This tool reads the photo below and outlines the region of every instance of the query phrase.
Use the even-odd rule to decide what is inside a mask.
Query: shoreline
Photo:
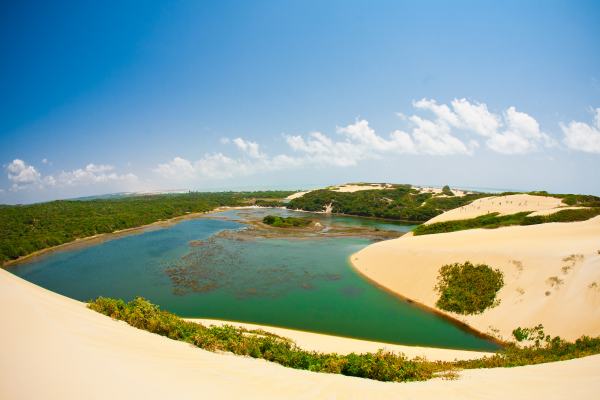
[[[232,209],[243,209],[253,207],[251,206],[237,206],[235,207],[221,206],[209,211],[185,214],[165,220],[160,220],[147,224],[115,231],[97,234],[92,236],[83,237],[57,245],[38,250],[13,260],[5,261],[0,267],[5,268],[24,263],[41,256],[58,251],[67,250],[81,246],[93,245],[124,236],[140,233],[156,228],[158,229],[168,227],[183,221],[200,218],[210,213],[224,211]]]
[[[185,398],[250,398],[254,399],[309,398],[388,398],[450,399],[475,398],[501,399],[562,398],[593,398],[600,388],[597,372],[600,365],[600,355],[558,362],[511,368],[470,369],[460,371],[457,380],[434,379],[422,382],[381,382],[362,378],[287,368],[267,361],[223,353],[213,353],[161,336],[138,329],[86,308],[82,303],[42,288],[4,271],[0,271],[0,306],[4,320],[11,328],[0,331],[0,369],[4,377],[0,381],[0,398],[41,398],[80,399],[82,393],[90,393],[96,398],[127,399],[142,397],[146,399]],[[35,377],[35,385],[30,384],[31,376]]]
[[[331,353],[343,354],[369,352],[374,353],[381,349],[404,354],[409,358],[424,357],[431,361],[452,361],[456,359],[465,360],[475,359],[495,354],[495,352],[482,350],[474,350],[440,347],[432,347],[421,345],[398,344],[326,333],[251,322],[217,319],[213,318],[185,317],[184,320],[201,324],[205,326],[219,326],[230,325],[251,330],[263,330],[291,340],[304,350]]]
[[[599,310],[597,306],[600,302],[600,247],[597,242],[600,237],[600,216],[585,221],[524,226],[512,226],[495,229],[477,229],[431,235],[407,236],[370,245],[352,255],[349,262],[361,276],[386,291],[479,333],[493,337],[500,343],[510,340],[515,327],[529,327],[542,324],[548,334],[572,341],[583,335],[596,336],[600,333]],[[437,298],[434,289],[440,266],[466,260],[499,268],[504,273],[504,285],[498,293],[499,305],[474,315],[460,315],[437,309],[435,305]]]
[[[489,341],[499,346],[499,350],[508,344],[508,342],[479,330],[465,322],[458,319],[442,311],[410,298],[387,287],[365,274],[352,262],[352,257],[359,252],[349,255],[348,261],[352,269],[363,279],[372,285],[385,292],[397,298],[425,311],[435,315],[458,327],[460,329],[481,338]]]
[[[174,217],[169,219],[156,221],[152,223],[110,232],[102,233],[90,236],[79,238],[57,245],[41,249],[15,259],[2,262],[1,268],[6,268],[28,262],[36,258],[58,251],[67,250],[81,246],[93,245],[124,236],[141,233],[154,228],[158,229],[170,226],[183,221],[200,218],[209,214],[238,209],[269,208],[274,208],[306,213],[325,214],[325,212],[320,212],[300,210],[291,210],[285,207],[267,207],[252,205],[250,206],[221,206],[209,211],[186,214]],[[366,217],[346,214],[330,213],[330,215],[343,216],[376,220],[398,222],[404,224],[405,221],[394,220],[372,217]],[[418,225],[419,223],[409,223]]]

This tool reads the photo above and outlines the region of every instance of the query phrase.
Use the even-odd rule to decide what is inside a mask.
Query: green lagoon
[[[75,249],[54,252],[27,263],[11,267],[9,271],[29,281],[72,298],[84,301],[100,296],[118,297],[128,300],[136,296],[142,296],[165,309],[182,316],[251,322],[393,343],[479,350],[496,350],[497,345],[463,330],[440,316],[430,313],[373,286],[354,271],[347,261],[350,255],[371,243],[370,239],[358,237],[311,237],[299,239],[269,239],[239,240],[218,235],[220,231],[245,229],[244,218],[261,218],[266,212],[287,215],[308,215],[279,209],[233,210],[203,218],[184,221],[169,227],[150,230]],[[310,218],[319,218],[323,225],[333,223],[401,231],[411,230],[410,226],[390,222],[348,217],[332,217],[310,214]]]

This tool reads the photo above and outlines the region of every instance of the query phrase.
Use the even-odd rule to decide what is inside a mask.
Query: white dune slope
[[[503,270],[505,285],[499,292],[500,305],[476,316],[464,316],[452,315],[480,331],[491,333],[496,332],[505,338],[510,338],[512,330],[517,327],[530,327],[542,323],[548,333],[572,340],[584,335],[600,336],[600,216],[587,221],[566,223],[551,223],[528,226],[514,226],[495,229],[478,229],[439,234],[416,236],[404,236],[398,239],[376,243],[351,256],[351,260],[359,272],[388,289],[430,307],[434,307],[438,296],[433,289],[441,266],[449,263],[470,261],[474,263],[484,263]]]
[[[477,398],[486,399],[528,399],[595,398],[600,388],[600,355],[564,362],[518,368],[464,371],[456,381],[437,380],[413,383],[385,383],[356,378],[289,369],[264,361],[224,354],[214,354],[134,328],[87,309],[80,303],[43,289],[14,276],[0,269],[0,317],[2,321],[0,332],[0,399],[196,399],[200,398],[223,399],[371,399],[386,398],[431,399]]]

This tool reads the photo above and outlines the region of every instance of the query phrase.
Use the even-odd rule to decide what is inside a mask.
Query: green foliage
[[[444,233],[462,230],[481,228],[495,228],[505,226],[522,224],[529,212],[522,212],[505,216],[501,216],[496,212],[470,219],[447,221],[424,225],[419,226],[413,230],[414,235],[421,235],[439,233]]]
[[[303,218],[291,217],[284,217],[272,215],[268,215],[263,218],[263,223],[271,226],[284,228],[291,227],[304,227],[310,224],[311,220]]]
[[[121,300],[100,297],[88,304],[89,308],[118,320],[122,320],[135,327],[177,340],[180,340],[210,351],[223,351],[268,360],[288,367],[313,371],[335,373],[386,381],[404,381],[423,380],[431,378],[436,369],[435,364],[407,360],[404,355],[391,353],[381,350],[375,353],[340,355],[333,353],[326,354],[299,349],[291,340],[260,330],[248,330],[227,325],[216,327],[206,327],[200,324],[186,321],[168,312],[161,310],[155,305],[142,298],[137,298],[128,303]]]
[[[435,305],[441,309],[461,314],[478,314],[491,307],[497,305],[496,296],[497,292],[501,289],[504,284],[503,275],[501,271],[497,269],[493,269],[486,265],[482,264],[474,265],[468,261],[464,263],[457,263],[445,265],[441,267],[435,289],[440,296]]]
[[[195,193],[143,196],[136,196],[108,199],[54,201],[46,203],[0,207],[0,262],[17,258],[45,248],[69,242],[76,239],[140,226],[190,213],[209,211],[220,206],[246,205],[253,202],[253,198],[270,199],[283,198],[292,192],[267,191],[269,192],[241,192]]]
[[[513,336],[517,342],[530,341],[528,340],[534,341],[536,346],[539,347],[542,341],[550,342],[550,336],[545,335],[543,328],[543,325],[540,324],[532,328],[521,328],[519,327],[512,331]]]
[[[289,339],[260,330],[249,330],[227,325],[216,327],[206,327],[200,324],[186,321],[164,310],[142,298],[137,298],[128,303],[121,300],[100,297],[88,304],[89,308],[118,320],[122,320],[135,327],[173,339],[186,342],[209,351],[223,351],[267,360],[292,368],[321,372],[333,373],[386,381],[421,381],[452,372],[458,369],[508,367],[534,364],[571,359],[600,353],[600,338],[583,337],[574,342],[567,342],[557,337],[553,338],[544,335],[542,325],[529,329],[518,328],[514,331],[533,333],[536,338],[541,333],[543,339],[533,346],[521,347],[511,343],[494,355],[474,360],[446,362],[432,362],[422,359],[408,360],[404,355],[380,350],[374,353],[340,355],[333,353],[323,353],[304,350],[298,347]]]
[[[470,219],[447,221],[425,225],[420,225],[413,230],[414,235],[420,235],[451,232],[463,230],[480,228],[491,229],[505,226],[518,225],[530,225],[554,222],[571,222],[588,220],[600,214],[600,207],[596,208],[574,209],[563,210],[549,215],[541,216],[528,216],[529,212],[523,212],[502,216],[497,213],[491,213]]]
[[[454,194],[448,185],[445,185],[442,189],[442,194],[449,196],[454,196]]]
[[[300,209],[308,211],[323,211],[327,205],[332,204],[332,209],[334,213],[399,220],[410,222],[424,222],[447,210],[462,206],[482,197],[491,196],[490,194],[470,194],[465,196],[437,197],[430,193],[420,193],[409,185],[394,185],[393,189],[376,189],[351,192],[341,192],[325,189],[312,191],[298,198],[291,200],[286,207],[293,209]]]
[[[518,342],[529,341],[533,341],[533,345],[523,346],[519,346],[513,343],[509,343],[502,351],[491,356],[473,360],[455,362],[454,366],[458,368],[484,368],[511,367],[529,365],[551,362],[561,361],[593,355],[600,353],[600,337],[592,338],[587,336],[583,336],[574,342],[569,342],[564,340],[559,337],[553,337],[545,334],[542,324],[532,328],[518,328],[513,331],[513,335]]]
[[[265,207],[284,207],[286,204],[282,202],[277,200],[258,199],[254,202],[256,206]]]

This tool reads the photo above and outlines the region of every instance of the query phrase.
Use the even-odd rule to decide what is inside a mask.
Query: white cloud
[[[316,131],[303,135],[284,135],[285,141],[291,153],[270,156],[262,152],[259,144],[239,137],[233,140],[221,139],[221,144],[232,144],[243,154],[239,157],[231,157],[221,153],[207,154],[195,162],[179,157],[157,166],[154,171],[164,178],[186,181],[225,178],[250,175],[255,173],[304,166],[326,166],[345,167],[354,166],[365,160],[406,155],[429,155],[433,156],[472,155],[480,145],[477,139],[483,139],[487,147],[493,151],[505,154],[524,154],[555,143],[550,137],[541,131],[538,123],[533,117],[510,106],[502,115],[492,113],[485,104],[456,98],[449,104],[440,104],[432,99],[422,99],[412,104],[419,111],[427,111],[433,113],[434,118],[396,113],[408,128],[395,130],[386,136],[378,135],[366,119],[358,119],[354,123],[336,128],[336,137]]]
[[[41,175],[33,166],[29,165],[22,160],[18,159],[14,159],[6,168],[8,175],[8,179],[15,185],[19,186],[23,185],[27,185],[36,183],[40,181]]]
[[[253,158],[260,158],[264,156],[260,151],[259,146],[256,142],[247,141],[243,139],[238,137],[233,140],[233,142],[240,150],[248,155]]]
[[[422,154],[435,155],[471,154],[471,150],[459,139],[451,134],[451,130],[447,124],[421,118],[413,114],[409,119],[414,125],[411,135],[414,141],[418,153]]]
[[[517,111],[514,106],[509,107],[501,116],[490,112],[485,103],[472,102],[464,99],[454,99],[451,103],[451,107],[444,104],[437,104],[436,100],[423,99],[413,103],[416,108],[431,111],[437,118],[435,122],[440,128],[445,126],[474,133],[486,139],[486,146],[493,151],[503,154],[526,154],[537,150],[541,146],[552,147],[557,143],[545,133],[541,131],[538,122],[528,114]]]
[[[30,188],[41,189],[52,187],[61,187],[83,185],[88,185],[119,181],[129,183],[133,183],[137,181],[137,177],[133,174],[129,173],[125,174],[117,174],[114,170],[114,166],[106,165],[89,164],[85,167],[69,171],[62,171],[55,175],[48,175],[42,176],[34,167],[19,159],[14,159],[6,168],[8,175],[8,179],[13,183],[10,191],[17,191]]]
[[[571,121],[568,125],[560,124],[562,130],[564,135],[563,141],[568,148],[590,153],[600,154],[600,108],[596,108],[594,111],[594,121],[591,125],[583,122]]]

